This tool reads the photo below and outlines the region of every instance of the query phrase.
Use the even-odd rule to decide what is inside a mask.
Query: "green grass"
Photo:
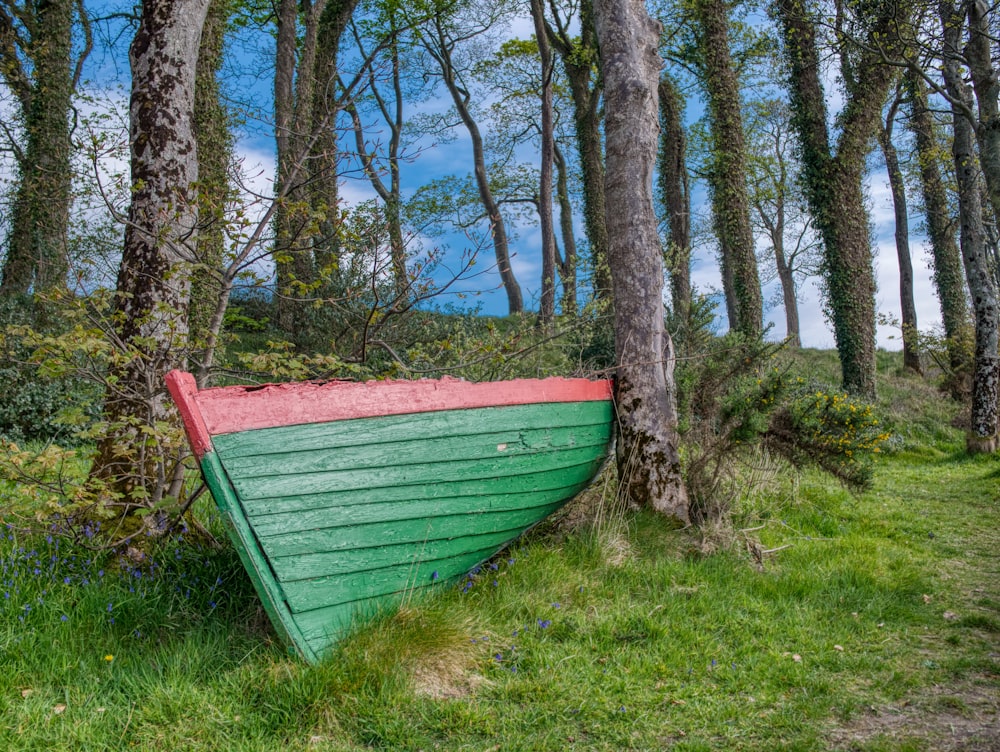
[[[669,530],[650,514],[605,517],[603,528],[549,526],[484,568],[464,594],[459,587],[361,626],[322,664],[311,668],[288,656],[275,639],[232,550],[202,550],[183,541],[167,541],[142,561],[5,530],[0,552],[0,749],[19,750],[486,750],[897,750],[982,749],[995,742],[1000,648],[1000,458],[966,458],[947,403],[922,381],[880,368],[883,410],[900,439],[879,463],[873,490],[855,497],[820,475],[779,473],[766,491],[749,495],[737,508],[733,526],[706,534]]]

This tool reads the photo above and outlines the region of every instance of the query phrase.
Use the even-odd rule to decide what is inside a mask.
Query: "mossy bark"
[[[683,327],[689,325],[691,302],[691,268],[690,196],[686,160],[686,139],[682,121],[683,107],[676,84],[668,75],[662,75],[658,88],[661,133],[660,140],[658,183],[661,201],[666,211],[668,233],[666,241],[665,257],[670,283],[672,312]]]
[[[194,121],[198,160],[198,181],[199,227],[196,258],[192,271],[188,329],[192,346],[197,354],[192,366],[204,378],[216,343],[211,324],[222,296],[228,296],[228,287],[224,280],[224,258],[226,249],[225,212],[230,191],[228,170],[232,153],[232,140],[229,115],[221,100],[218,73],[222,65],[225,34],[230,8],[229,0],[211,0],[202,35],[197,66],[195,89]]]
[[[847,90],[847,99],[838,119],[839,131],[835,149],[829,131],[815,19],[802,0],[780,0],[774,8],[781,27],[790,76],[793,122],[800,140],[807,200],[824,243],[824,278],[828,307],[841,364],[843,388],[852,393],[871,400],[875,399],[875,279],[869,221],[862,181],[865,170],[865,160],[881,116],[881,109],[896,71],[882,62],[882,53],[894,54],[897,40],[893,29],[907,9],[887,0],[874,3],[862,20],[869,46],[859,50],[850,70],[842,70]]]
[[[618,465],[620,486],[634,503],[652,508],[686,525],[689,520],[688,500],[679,459],[672,347],[664,327],[662,262],[652,189],[659,126],[657,92],[661,61],[656,49],[661,25],[649,17],[642,0],[597,0],[594,6],[596,26],[602,52],[601,65],[605,83],[607,164],[606,186],[609,250],[615,305],[615,333],[617,372],[616,399],[619,420]]]
[[[209,0],[147,0],[142,6],[141,23],[130,48],[132,76],[130,123],[132,197],[117,284],[113,324],[124,353],[108,374],[103,416],[108,431],[99,443],[90,476],[112,492],[111,504],[121,504],[124,512],[158,505],[174,475],[179,448],[166,441],[163,427],[170,415],[163,378],[169,370],[183,365],[190,286],[190,267],[195,257],[198,232],[198,162],[194,123],[195,79],[200,40]],[[155,526],[158,515],[150,515],[146,524]]]
[[[955,376],[950,390],[957,399],[966,391],[961,387],[961,374],[968,371],[966,342],[971,339],[971,325],[969,304],[960,251],[956,239],[957,224],[949,200],[942,172],[946,152],[935,132],[935,122],[927,101],[926,84],[915,71],[907,70],[905,81],[910,104],[910,116],[907,121],[913,134],[919,166],[924,215],[931,248],[932,262],[932,276],[938,296],[950,370]]]
[[[740,103],[740,85],[736,69],[730,53],[728,8],[722,0],[695,0],[694,8],[699,30],[699,50],[704,66],[704,81],[708,97],[712,152],[708,180],[711,190],[714,226],[719,243],[722,272],[730,328],[751,337],[759,336],[762,330],[763,308],[761,289],[756,260],[747,189],[746,150]]]
[[[75,3],[70,0],[41,0],[32,6],[34,13],[31,23],[31,74],[22,72],[23,86],[19,97],[25,124],[25,143],[18,162],[19,180],[12,211],[0,286],[0,294],[15,295],[63,290],[67,287],[69,214],[72,188],[70,111],[73,92],[72,36]],[[20,60],[3,61],[6,74],[11,65],[21,70]]]
[[[967,441],[968,450],[974,453],[995,452],[998,446],[1000,375],[1000,305],[993,267],[987,248],[979,186],[979,167],[975,151],[973,125],[965,114],[973,105],[972,91],[963,79],[958,55],[961,45],[963,19],[950,1],[945,0],[939,7],[944,37],[944,63],[942,71],[947,91],[952,102],[953,141],[952,146],[959,200],[960,244],[975,315],[975,349],[973,366],[971,418]]]
[[[574,28],[564,19],[556,19],[546,26],[549,42],[562,61],[570,86],[570,93],[574,107],[573,116],[583,182],[583,215],[593,268],[593,285],[595,297],[605,303],[611,303],[612,282],[608,260],[609,237],[606,221],[605,170],[601,108],[603,82],[597,72],[599,54],[593,14],[592,0],[583,0],[580,4],[579,29]]]

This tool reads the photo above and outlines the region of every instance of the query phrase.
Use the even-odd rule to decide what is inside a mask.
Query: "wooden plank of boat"
[[[599,469],[611,442],[613,416],[610,382],[555,378],[474,384],[456,379],[368,382],[317,382],[198,390],[192,375],[176,370],[167,375],[167,386],[180,411],[188,438],[234,543],[273,624],[286,643],[308,661],[318,660],[353,623],[413,592],[459,578],[583,490]]]

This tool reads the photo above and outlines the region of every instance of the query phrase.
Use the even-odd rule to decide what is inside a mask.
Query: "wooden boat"
[[[353,622],[415,591],[460,578],[580,492],[600,469],[612,437],[611,382],[556,378],[476,384],[455,379],[408,381],[302,383],[197,389],[192,375],[175,370],[165,378],[204,476],[271,621],[288,645],[312,663],[326,653]]]

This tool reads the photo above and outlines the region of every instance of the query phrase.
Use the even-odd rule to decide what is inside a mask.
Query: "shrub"
[[[92,383],[70,372],[46,373],[34,356],[35,348],[26,339],[26,333],[30,330],[43,336],[54,336],[61,333],[56,318],[47,304],[26,298],[5,298],[0,301],[0,395],[0,437],[17,443],[57,441],[64,446],[73,446],[81,443],[75,428],[97,418],[100,392]]]
[[[682,460],[691,504],[691,518],[697,522],[725,518],[737,496],[755,490],[748,487],[748,477],[766,478],[768,474],[748,473],[748,468],[759,468],[761,457],[782,458],[796,467],[813,465],[835,476],[853,491],[870,486],[875,456],[890,435],[877,418],[872,406],[840,391],[811,382],[795,374],[793,362],[783,355],[784,345],[731,333],[717,337],[703,331],[690,331],[686,337],[687,355],[678,361],[676,372]]]

